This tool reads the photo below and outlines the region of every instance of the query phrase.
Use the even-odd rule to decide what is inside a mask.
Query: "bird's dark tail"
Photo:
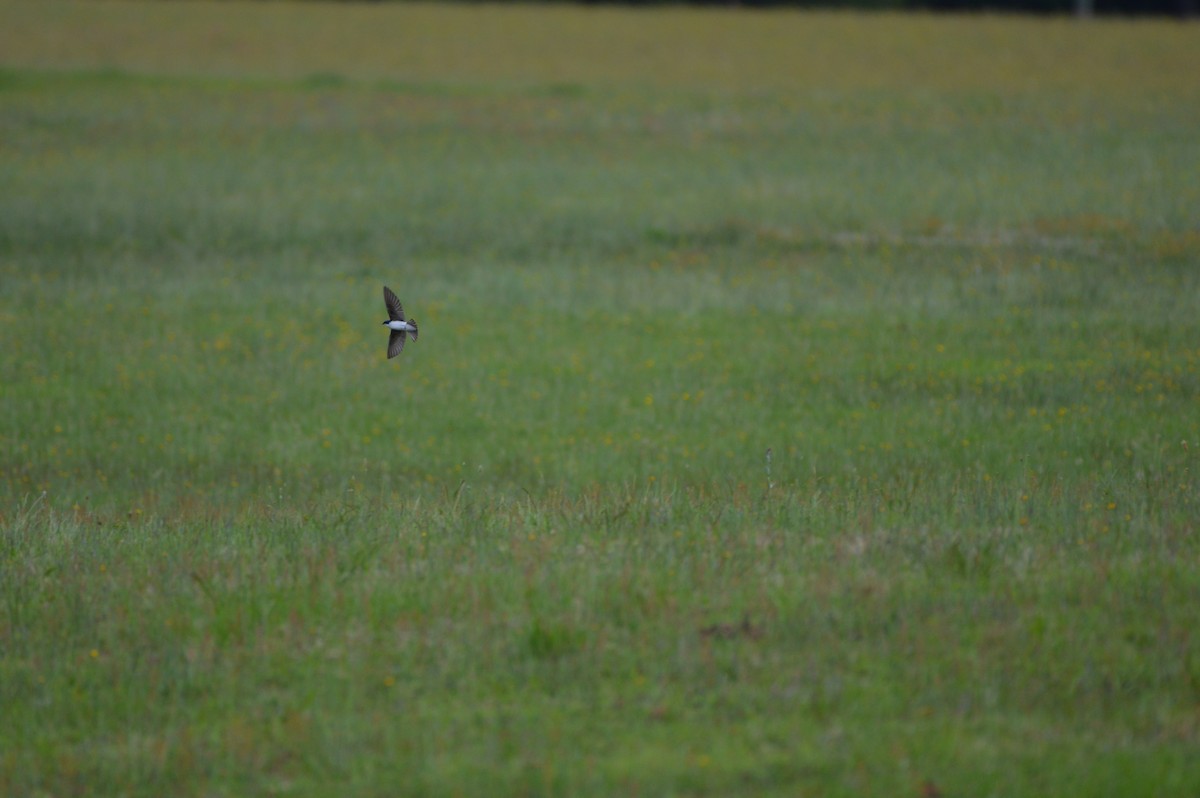
[[[408,324],[412,325],[411,335],[412,339],[416,341],[418,337],[417,323],[415,319],[408,319]]]

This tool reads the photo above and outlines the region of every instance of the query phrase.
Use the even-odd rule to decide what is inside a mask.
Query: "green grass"
[[[1190,79],[1200,39],[1190,26],[1002,19],[474,7],[0,2],[0,747],[0,794],[47,795],[1194,795],[1200,787],[1200,478],[1200,320],[1200,95]],[[422,338],[389,363],[381,285],[389,284],[421,324]],[[495,37],[467,40],[473,13],[490,15]],[[314,42],[277,58],[288,34]],[[419,28],[420,48],[388,47]],[[1120,52],[1119,77],[1101,56]]]

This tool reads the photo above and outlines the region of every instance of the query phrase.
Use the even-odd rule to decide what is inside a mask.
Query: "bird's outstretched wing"
[[[406,332],[393,330],[390,335],[388,349],[388,360],[400,354],[404,347],[406,340]]]
[[[383,289],[385,302],[390,320],[395,320],[404,321],[405,317],[401,302],[393,291],[385,285]]]

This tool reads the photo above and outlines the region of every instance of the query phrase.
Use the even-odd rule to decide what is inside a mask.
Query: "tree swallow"
[[[411,333],[412,338],[415,342],[418,337],[418,327],[415,319],[406,320],[401,303],[393,291],[384,285],[383,292],[389,317],[388,321],[382,323],[391,330],[389,341],[387,357],[390,359],[400,354],[404,347],[407,335]]]

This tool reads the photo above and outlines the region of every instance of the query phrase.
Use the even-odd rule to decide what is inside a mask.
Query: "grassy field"
[[[475,6],[0,1],[0,795],[432,795],[1195,796],[1200,786],[1200,250],[1200,27],[1170,23]],[[396,361],[386,361],[382,284],[395,288],[423,333]]]

